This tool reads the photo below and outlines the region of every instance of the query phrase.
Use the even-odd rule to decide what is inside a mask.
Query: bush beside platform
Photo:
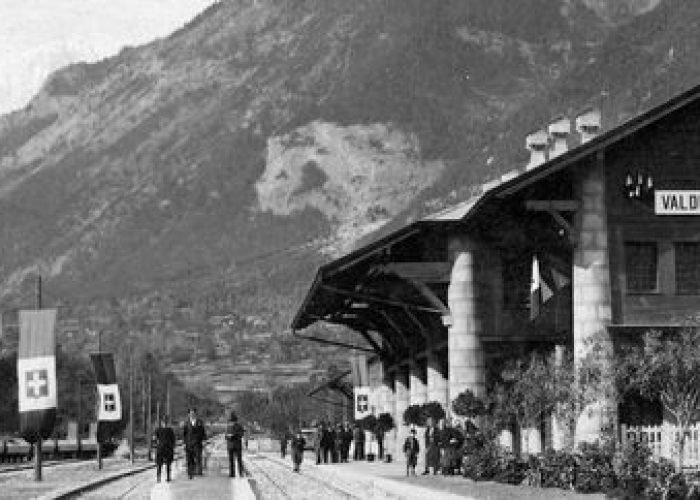
[[[672,462],[665,459],[654,459],[645,443],[631,443],[617,453],[612,445],[584,444],[574,452],[557,451],[549,450],[545,453],[521,459],[501,447],[490,434],[477,430],[466,437],[463,449],[462,471],[464,476],[476,481],[487,480],[510,484],[522,484],[536,487],[565,489],[583,493],[604,493],[611,498],[632,499],[695,499],[700,500],[700,488],[688,475],[676,473]]]

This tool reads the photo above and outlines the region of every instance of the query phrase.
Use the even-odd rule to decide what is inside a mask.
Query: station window
[[[700,294],[700,243],[696,242],[678,242],[674,244],[675,250],[675,264],[676,288],[678,294]]]
[[[627,242],[625,245],[625,257],[626,269],[627,291],[633,293],[638,293],[653,292],[657,291],[658,257],[658,253],[657,244],[653,242]]]

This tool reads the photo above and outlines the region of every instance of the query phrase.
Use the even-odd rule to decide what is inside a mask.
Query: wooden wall
[[[608,209],[609,251],[611,271],[611,286],[613,297],[613,322],[617,324],[646,325],[680,324],[700,312],[700,295],[677,295],[675,277],[674,241],[700,241],[700,216],[663,216],[654,214],[653,195],[643,200],[631,200],[626,195],[624,187],[626,173],[651,175],[656,189],[700,189],[700,105],[695,104],[673,114],[609,148],[605,151],[606,179],[606,196]],[[658,251],[658,289],[652,293],[632,293],[627,290],[624,244],[629,241],[640,242],[656,242]]]

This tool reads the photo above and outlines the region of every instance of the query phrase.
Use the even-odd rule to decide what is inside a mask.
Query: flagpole
[[[81,449],[81,438],[80,438],[82,419],[82,379],[78,377],[78,402],[77,406],[78,412],[77,423],[78,421],[78,429],[76,438],[77,440],[78,455],[80,455]]]
[[[149,462],[152,458],[151,449],[152,422],[151,415],[152,395],[151,378],[151,374],[148,372],[147,397],[147,440],[148,458]]]
[[[129,394],[129,404],[130,408],[129,421],[129,429],[130,451],[130,460],[133,465],[134,461],[134,417],[133,394],[133,348],[133,344],[134,343],[130,344],[129,361],[129,385],[130,389]]]
[[[41,429],[40,427],[35,444],[35,482],[42,482],[42,442]],[[42,308],[42,279],[40,274],[36,278],[36,309],[39,310]]]

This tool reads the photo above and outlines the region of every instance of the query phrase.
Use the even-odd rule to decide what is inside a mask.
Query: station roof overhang
[[[337,406],[343,406],[343,401],[353,401],[353,388],[351,383],[346,380],[351,374],[351,370],[347,370],[323,382],[307,393],[307,397],[317,400],[321,402]],[[340,396],[340,401],[332,398],[328,393]]]
[[[440,286],[449,275],[445,261],[406,262],[403,258],[395,258],[397,248],[410,242],[430,241],[430,235],[447,231],[475,231],[480,227],[493,226],[505,202],[522,196],[528,188],[590,160],[603,152],[608,148],[700,99],[700,86],[697,86],[533,169],[521,172],[508,181],[484,185],[484,191],[479,195],[407,225],[338,259],[321,266],[291,325],[294,334],[317,322],[342,324],[361,334],[366,342],[357,348],[385,355],[384,347],[399,344],[394,334],[400,325],[378,313],[371,319],[361,313],[371,304],[382,306],[387,310],[402,310],[402,324],[412,325],[417,333],[409,334],[408,341],[419,339],[434,328],[436,319],[442,324],[450,321],[444,294],[440,294]],[[370,330],[378,333],[381,343],[371,334]],[[313,340],[323,340],[316,337],[304,337]]]

